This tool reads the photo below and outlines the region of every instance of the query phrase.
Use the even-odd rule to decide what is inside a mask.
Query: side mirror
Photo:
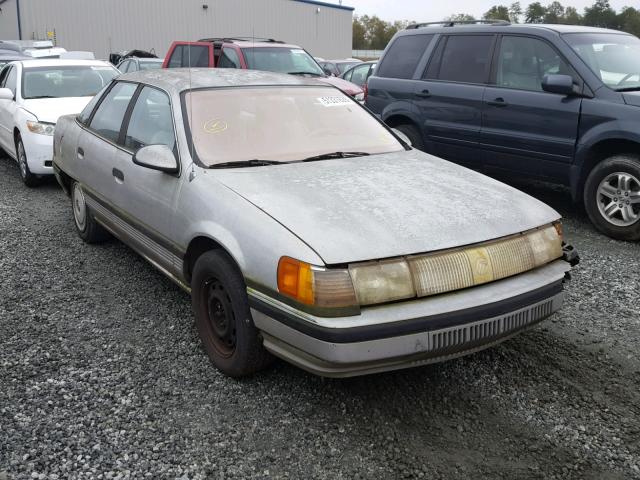
[[[323,67],[323,71],[326,75],[331,76],[333,76],[333,74],[330,69],[329,69],[325,67]]]
[[[168,173],[178,173],[178,163],[172,150],[167,145],[150,145],[141,148],[133,155],[133,162],[137,165],[147,168]]]
[[[399,130],[395,128],[391,128],[392,131],[403,141],[404,141],[407,145],[412,146],[412,143],[408,136]]]
[[[14,94],[12,90],[8,88],[0,88],[0,100],[13,100],[14,98]]]
[[[542,89],[547,92],[565,95],[571,95],[575,94],[573,79],[570,75],[562,75],[548,74],[543,77],[542,84]]]

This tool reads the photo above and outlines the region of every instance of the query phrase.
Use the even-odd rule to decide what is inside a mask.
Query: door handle
[[[501,97],[499,97],[492,101],[487,101],[487,104],[491,106],[502,107],[508,106],[508,103]]]
[[[415,93],[415,96],[422,98],[427,98],[431,96],[431,95],[428,89],[424,89],[424,90]]]
[[[77,156],[79,159],[83,159],[84,157],[84,152],[83,148],[79,147],[77,149]]]
[[[124,175],[122,171],[116,168],[113,168],[112,170],[112,174],[119,183],[123,183],[124,181]]]

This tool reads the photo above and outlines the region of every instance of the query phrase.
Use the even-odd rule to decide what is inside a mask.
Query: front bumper
[[[53,156],[53,136],[37,134],[29,132],[25,132],[22,136],[22,140],[27,158],[27,163],[31,172],[36,175],[46,175],[53,174],[52,160]]]
[[[274,301],[253,290],[249,289],[249,297],[254,324],[262,332],[265,348],[274,354],[314,374],[333,377],[346,377],[429,364],[472,353],[499,343],[546,318],[563,306],[563,284],[570,267],[566,261],[559,260],[548,265],[520,275],[485,285],[434,297],[364,309],[360,316],[328,319],[310,316]]]

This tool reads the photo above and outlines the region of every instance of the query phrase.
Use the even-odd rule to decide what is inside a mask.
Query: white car
[[[40,176],[53,174],[52,162],[53,152],[53,135],[56,122],[61,115],[80,113],[91,99],[120,72],[107,62],[101,61],[51,59],[53,60],[29,60],[10,62],[0,72],[0,147],[19,163],[21,178],[27,186],[36,186]]]

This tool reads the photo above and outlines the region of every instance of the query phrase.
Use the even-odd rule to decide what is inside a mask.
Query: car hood
[[[80,113],[92,98],[91,96],[86,96],[82,97],[49,98],[37,99],[25,99],[22,106],[28,111],[37,117],[38,121],[51,123],[55,124],[60,116],[68,114],[75,114]]]
[[[335,86],[344,92],[351,96],[353,96],[363,92],[362,88],[357,85],[353,83],[338,77],[327,76],[318,78],[319,81]]]
[[[627,92],[623,93],[624,102],[630,105],[631,105],[640,107],[640,91],[637,91],[633,92]]]
[[[314,249],[327,265],[340,264],[441,250],[490,240],[525,231],[557,220],[560,216],[554,209],[522,192],[483,175],[438,158],[414,150],[366,157],[237,169],[215,170],[215,178],[272,217]]]

